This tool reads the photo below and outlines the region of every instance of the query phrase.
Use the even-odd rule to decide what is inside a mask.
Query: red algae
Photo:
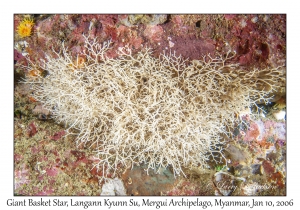
[[[66,133],[63,129],[62,131],[60,131],[56,133],[52,136],[49,138],[52,140],[58,140],[62,138]]]
[[[36,127],[34,123],[35,122],[31,122],[28,126],[28,128],[27,133],[29,137],[32,137],[38,132]]]

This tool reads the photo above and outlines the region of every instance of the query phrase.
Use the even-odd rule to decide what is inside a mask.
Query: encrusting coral
[[[171,166],[175,175],[183,173],[183,167],[193,167],[208,168],[208,160],[217,160],[217,157],[223,157],[222,147],[224,143],[222,135],[229,135],[234,127],[239,114],[260,102],[267,103],[276,89],[285,84],[285,67],[280,67],[271,69],[244,71],[239,66],[226,62],[232,57],[231,53],[215,58],[207,56],[200,60],[189,62],[174,54],[167,55],[163,54],[158,58],[153,57],[150,50],[146,49],[134,55],[126,48],[119,48],[119,59],[111,59],[105,56],[106,51],[110,48],[110,42],[99,44],[96,40],[85,37],[85,52],[74,60],[62,43],[61,53],[56,53],[55,57],[49,55],[39,64],[28,66],[28,70],[33,69],[42,69],[48,73],[27,77],[25,82],[30,83],[35,99],[43,103],[44,107],[50,111],[57,122],[63,122],[67,127],[67,133],[77,135],[77,145],[86,144],[95,149],[96,156],[99,160],[96,166],[106,172],[116,171],[118,164],[129,165],[144,163],[150,168],[157,170],[161,167]]]

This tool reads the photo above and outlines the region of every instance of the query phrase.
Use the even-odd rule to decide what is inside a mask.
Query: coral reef
[[[286,60],[286,14],[170,14],[170,15],[129,14],[14,14],[14,191],[16,195],[101,195],[109,191],[110,194],[116,194],[116,186],[109,188],[104,184],[103,175],[109,185],[116,177],[123,181],[127,195],[228,195],[227,189],[234,189],[229,195],[286,195],[287,168],[286,168],[286,152],[287,149],[285,91],[284,72],[275,73],[284,69]],[[142,63],[146,49],[151,48],[148,56],[154,63],[151,65],[151,72],[157,72],[156,64],[166,60],[163,57],[175,59],[182,55],[180,71],[164,69],[168,64],[157,65],[164,74],[162,78],[170,78],[170,83],[175,84],[172,90],[168,89],[156,97],[161,102],[164,101],[162,97],[175,99],[179,95],[173,90],[180,89],[184,96],[177,100],[189,100],[184,105],[184,111],[188,110],[194,106],[196,110],[189,115],[188,112],[180,112],[179,119],[190,119],[185,122],[187,130],[195,125],[204,126],[203,128],[222,124],[225,127],[215,130],[212,140],[220,140],[219,153],[213,153],[212,157],[208,151],[206,155],[206,166],[211,168],[204,170],[199,160],[196,167],[191,164],[186,167],[181,166],[185,176],[176,176],[176,180],[172,174],[172,167],[149,169],[147,164],[136,164],[140,159],[126,161],[127,165],[117,164],[113,156],[108,161],[110,165],[103,159],[102,163],[98,159],[105,157],[100,154],[97,159],[97,150],[102,143],[92,145],[95,139],[81,143],[79,134],[85,134],[74,127],[67,129],[73,123],[63,121],[59,124],[53,120],[53,111],[59,111],[55,105],[53,110],[47,98],[41,102],[36,97],[43,92],[42,84],[50,74],[56,74],[57,72],[47,71],[42,60],[48,61],[46,55],[53,60],[69,57],[71,61],[66,61],[64,65],[70,69],[70,78],[82,78],[82,81],[94,81],[88,77],[99,79],[99,83],[92,82],[91,86],[101,84],[108,88],[99,93],[100,87],[92,91],[88,88],[83,88],[81,93],[75,85],[73,88],[77,94],[72,98],[78,102],[82,94],[83,99],[98,100],[101,97],[110,95],[119,97],[117,103],[114,103],[114,113],[122,117],[117,120],[108,114],[107,119],[100,115],[94,118],[114,129],[113,131],[106,130],[102,135],[111,134],[119,128],[134,129],[143,125],[130,124],[136,118],[158,129],[154,131],[161,134],[163,127],[156,127],[144,119],[154,113],[147,113],[149,109],[143,111],[142,108],[152,102],[154,89],[169,87],[168,85],[151,86],[157,78],[142,71],[144,74],[135,74],[125,69],[130,66],[130,56]],[[85,71],[94,61],[83,53],[89,54],[83,34],[88,35],[92,41],[96,36],[100,44],[110,39],[112,42],[104,54],[105,59],[98,59],[99,70],[109,63],[107,59],[125,59],[126,61],[119,61],[125,73],[115,77],[119,71],[111,71],[97,74],[98,68],[95,68],[95,72]],[[126,78],[121,77],[128,74],[139,85],[134,100],[130,98],[130,102],[140,99],[140,109],[135,112],[140,115],[130,118],[132,109],[136,106],[128,105],[130,108],[126,116],[124,112],[122,116],[116,106],[120,106],[123,95],[129,92],[118,92],[114,88],[123,89]],[[228,78],[228,86],[220,85],[220,91],[227,87],[228,91],[242,86],[249,87],[249,96],[239,98],[242,93],[232,96],[226,94],[218,95],[217,91],[208,91],[209,88],[216,87],[219,90],[219,79],[216,72]],[[24,20],[30,20],[26,26],[31,29],[29,36],[20,36],[18,28]],[[167,114],[158,108],[163,102],[151,108],[150,111],[158,109],[156,117],[160,119]],[[193,151],[188,158],[196,157],[193,150],[180,145],[178,154]],[[256,100],[258,97],[252,95],[264,89],[262,92],[271,94],[266,95],[266,100]],[[31,84],[19,83],[25,77],[39,90],[35,91],[30,88]],[[201,76],[207,68],[214,70],[206,77],[191,82]],[[244,99],[249,99],[241,112],[236,111]],[[148,157],[159,157],[163,152],[148,153]],[[229,107],[228,113],[218,119],[216,116]],[[209,85],[208,78],[210,75],[215,84],[203,89],[205,85]],[[60,86],[63,89],[62,93],[70,91],[70,85]],[[92,113],[81,108],[79,119],[84,113]],[[113,123],[129,123],[125,125],[112,127]],[[137,64],[132,67],[135,71],[140,71],[140,66]],[[112,101],[102,99],[99,101],[112,105]],[[207,129],[201,132],[209,135],[213,132]],[[192,68],[199,73],[188,75]],[[93,91],[95,98],[85,96]],[[61,97],[59,102],[65,102],[68,97]],[[249,108],[247,105],[256,100],[256,104]],[[214,176],[220,172],[227,174],[226,176]],[[68,49],[65,56],[61,45]],[[98,133],[86,127],[88,133]],[[119,149],[108,140],[103,143],[111,143],[110,146]],[[209,124],[205,127],[205,122],[196,124],[205,119]],[[171,51],[176,56],[163,54]],[[123,49],[123,58],[121,58],[119,49]],[[178,83],[174,77],[179,76],[181,80]],[[234,52],[226,59],[227,52]],[[167,79],[159,79],[158,82],[164,82]],[[162,144],[162,148],[168,151],[168,148]],[[237,86],[229,86],[236,81]],[[87,115],[85,119],[88,121],[91,115]],[[90,125],[98,125],[90,120]],[[85,84],[74,81],[72,84]],[[194,88],[199,91],[188,92]],[[269,91],[271,85],[275,91]],[[171,129],[175,129],[174,120]],[[248,90],[241,88],[245,94]],[[226,163],[220,153],[224,154]],[[262,80],[271,84],[263,84]],[[44,102],[48,103],[49,106],[45,107]],[[200,112],[204,117],[197,116]],[[82,71],[82,77],[77,76]],[[102,105],[97,106],[97,112]],[[170,114],[176,107],[170,109]],[[76,117],[73,107],[71,110]],[[147,90],[151,92],[145,96]],[[192,114],[196,116],[191,120]],[[107,76],[98,78],[99,75]],[[222,96],[216,101],[217,96]],[[201,82],[207,82],[201,86]],[[48,90],[52,90],[48,84]],[[193,140],[187,143],[197,142]],[[233,181],[243,179],[244,181]],[[264,104],[267,101],[272,103]],[[142,129],[149,129],[149,126]],[[59,87],[57,84],[53,88]],[[110,150],[115,155],[114,150]]]
[[[209,167],[208,160],[222,161],[219,156],[223,156],[222,149],[222,135],[229,136],[235,124],[237,116],[247,108],[255,106],[257,102],[267,103],[275,90],[285,84],[285,71],[283,67],[271,68],[260,70],[244,71],[237,65],[227,63],[234,55],[228,53],[224,56],[213,58],[208,55],[201,60],[196,60],[189,62],[174,54],[161,54],[159,58],[153,57],[147,48],[133,56],[129,48],[119,48],[119,59],[107,58],[106,53],[110,47],[111,42],[105,42],[101,45],[94,39],[85,36],[85,50],[74,59],[62,43],[61,53],[56,53],[56,56],[46,55],[46,59],[38,65],[32,63],[27,68],[28,73],[35,69],[35,74],[27,74],[26,83],[30,83],[33,91],[32,97],[43,103],[44,107],[50,111],[57,122],[61,122],[66,125],[68,134],[77,134],[77,145],[86,144],[95,149],[99,162],[95,165],[107,172],[115,171],[120,163],[126,166],[135,164],[146,163],[147,167],[158,171],[162,167],[171,166],[175,175],[183,173],[182,167],[200,167],[204,169]]]

